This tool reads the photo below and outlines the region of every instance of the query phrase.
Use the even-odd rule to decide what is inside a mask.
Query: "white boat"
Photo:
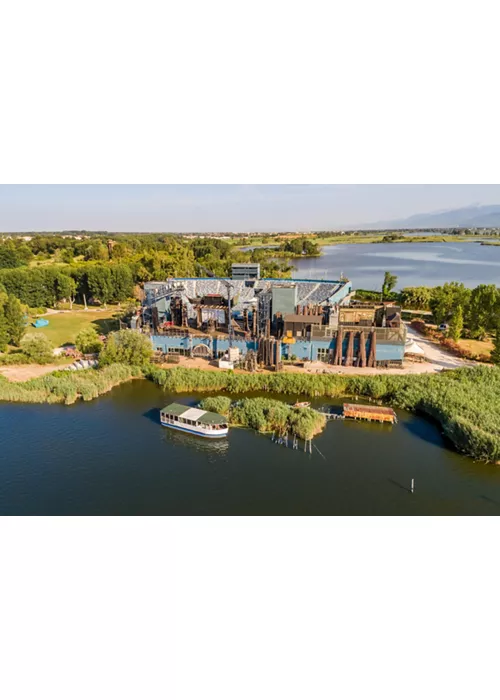
[[[173,403],[162,409],[160,416],[162,426],[203,437],[212,438],[219,438],[227,436],[229,427],[228,426],[227,418],[219,414],[196,408],[192,408],[181,404]]]

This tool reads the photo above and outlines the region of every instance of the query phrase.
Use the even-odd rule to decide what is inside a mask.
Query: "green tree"
[[[495,329],[496,318],[500,305],[500,292],[494,284],[488,285],[481,284],[472,290],[466,316],[466,324],[470,331],[473,338],[483,339],[486,332],[493,332]]]
[[[121,330],[110,334],[104,347],[99,357],[99,361],[100,365],[106,365],[114,363],[120,363],[140,366],[150,361],[153,351],[151,340],[145,335],[133,330]]]
[[[24,337],[21,343],[21,348],[24,354],[28,357],[31,362],[39,364],[48,364],[54,359],[52,345],[46,336],[41,333],[30,333]]]
[[[115,264],[111,266],[112,290],[112,300],[120,302],[124,301],[132,296],[133,292],[133,277],[130,268],[125,264]]]
[[[66,300],[70,302],[70,307],[71,309],[75,299],[76,289],[76,284],[74,279],[70,276],[60,272],[55,280],[55,292],[57,301]]]
[[[454,310],[460,305],[463,309],[467,309],[471,293],[471,290],[465,287],[463,283],[451,282],[434,288],[430,304],[430,308],[433,314],[435,322],[438,324],[448,321]]]
[[[10,239],[5,242],[0,244],[0,268],[15,268],[23,265],[22,257],[18,252],[15,245]]]
[[[61,261],[67,264],[71,264],[73,261],[73,252],[70,248],[65,248],[61,253]]]
[[[0,308],[0,352],[4,352],[6,349],[10,339],[7,321],[4,313],[2,308]]]
[[[432,296],[432,288],[421,286],[419,287],[407,287],[402,289],[401,294],[401,302],[404,308],[423,310],[429,310]]]
[[[87,274],[88,287],[93,297],[101,302],[105,307],[113,296],[113,281],[111,271],[109,266],[99,265],[89,267]]]
[[[494,364],[500,365],[500,315],[497,317],[496,326],[493,339],[494,347],[491,353],[491,359]]]
[[[12,295],[8,296],[8,297],[4,307],[4,312],[9,340],[11,344],[18,346],[25,331],[25,315],[20,301]]]
[[[111,256],[112,260],[122,260],[126,258],[131,256],[132,250],[129,246],[122,242],[117,242],[113,247],[111,251]]]
[[[8,296],[6,289],[4,285],[0,283],[0,309],[3,310],[3,308],[6,302],[7,302]]]
[[[460,305],[456,307],[456,308],[451,317],[448,330],[448,336],[455,341],[459,340],[462,334],[464,322],[463,317],[463,311]]]
[[[382,298],[386,297],[395,287],[397,283],[398,277],[394,275],[387,271],[386,271],[384,275],[384,279],[382,287]]]
[[[83,329],[78,333],[75,342],[76,346],[83,354],[98,353],[102,350],[103,344],[96,330],[91,326]]]
[[[86,248],[84,254],[85,260],[94,261],[105,261],[109,259],[109,255],[108,248],[103,242],[99,240],[92,241]]]

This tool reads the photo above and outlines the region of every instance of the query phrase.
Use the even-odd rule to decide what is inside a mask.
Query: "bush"
[[[147,376],[170,392],[225,392],[231,394],[246,394],[253,391],[287,394],[295,398],[299,396],[320,397],[365,396],[379,399],[410,411],[420,411],[430,416],[441,424],[444,433],[454,444],[457,449],[477,459],[489,461],[500,461],[500,367],[486,366],[470,367],[434,374],[396,376],[392,375],[317,375],[277,373],[245,375],[232,372],[215,372],[183,368],[159,369],[152,366],[146,369]],[[263,404],[252,407],[247,420],[258,429],[264,429],[270,419]]]
[[[11,352],[0,355],[0,365],[5,366],[15,365],[30,364],[32,361],[28,356],[21,352]]]
[[[417,319],[411,322],[410,326],[425,336],[433,339],[437,341],[449,352],[454,355],[463,359],[480,362],[492,362],[491,357],[485,354],[476,354],[461,346],[457,342],[451,338],[447,337],[442,333],[426,325],[421,319]]]
[[[153,348],[150,338],[134,330],[120,330],[109,335],[107,342],[99,356],[99,363],[103,366],[115,363],[120,363],[128,365],[139,366],[146,364],[150,361],[153,354]]]
[[[293,406],[277,400],[264,398],[246,398],[231,405],[230,414],[230,421],[234,424],[252,428],[260,432],[276,432],[280,435],[284,435],[290,432],[305,440],[309,440],[322,431],[326,424],[325,416],[309,408],[294,408]],[[218,399],[227,400],[227,397],[214,397]],[[205,408],[205,402],[201,403]]]
[[[222,396],[218,396],[216,397],[208,397],[202,400],[201,404],[201,408],[207,411],[215,412],[227,417],[229,415],[231,404],[231,398]]]
[[[41,333],[33,333],[25,335],[21,343],[21,348],[24,355],[27,356],[30,362],[38,364],[47,364],[54,360],[52,345],[46,336]]]
[[[102,350],[103,344],[97,332],[93,327],[90,326],[83,329],[77,335],[75,343],[78,350],[84,354],[98,353]]]
[[[141,376],[140,368],[118,365],[112,365],[103,369],[95,370],[93,369],[75,372],[60,370],[46,375],[42,377],[24,382],[10,382],[0,376],[0,401],[35,403],[63,403],[70,404],[81,398],[86,401],[91,400],[108,391],[118,384],[131,378]]]

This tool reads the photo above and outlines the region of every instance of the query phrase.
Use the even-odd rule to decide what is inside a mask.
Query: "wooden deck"
[[[343,413],[344,417],[353,419],[393,423],[397,423],[397,418],[393,408],[379,406],[355,404],[346,404],[343,405]]]

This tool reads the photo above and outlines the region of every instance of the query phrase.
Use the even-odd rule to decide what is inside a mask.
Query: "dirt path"
[[[454,369],[465,366],[474,366],[476,363],[464,360],[455,356],[448,352],[437,343],[423,336],[410,327],[407,327],[407,338],[413,340],[424,350],[426,357],[435,368],[434,372],[440,369]]]
[[[424,351],[428,361],[420,363],[406,361],[402,367],[386,369],[363,367],[365,368],[353,367],[335,366],[319,362],[306,363],[305,368],[292,365],[284,365],[284,371],[290,373],[321,374],[358,375],[375,375],[382,374],[401,375],[435,373],[445,369],[454,369],[465,366],[471,366],[476,363],[467,362],[448,353],[437,344],[430,341],[417,333],[412,329],[408,327],[408,338],[416,341]],[[205,359],[181,357],[178,365],[166,364],[162,367],[169,368],[179,366],[189,368],[195,368],[213,371],[227,371],[219,368]],[[238,373],[246,374],[245,370],[234,370]]]
[[[16,365],[0,367],[0,374],[6,377],[9,381],[18,382],[22,382],[45,375],[56,370],[64,369],[64,366],[60,365]]]
[[[298,367],[291,365],[284,365],[284,371],[291,373],[357,375],[372,375],[383,374],[402,375],[432,373],[438,372],[444,369],[454,369],[465,366],[472,366],[476,363],[460,359],[447,352],[436,343],[422,336],[408,326],[408,338],[417,342],[424,351],[428,361],[421,363],[406,362],[402,368],[393,368],[389,369],[334,366],[319,362],[307,363],[305,367]],[[4,376],[11,381],[20,382],[45,375],[55,370],[64,369],[64,365],[24,365],[0,367],[0,374]],[[215,372],[228,370],[220,369],[215,365],[204,359],[181,357],[178,365],[172,364],[163,364],[164,368],[169,369],[177,367],[196,368]],[[239,374],[248,374],[243,370],[234,370]],[[67,360],[69,365],[71,360]]]

